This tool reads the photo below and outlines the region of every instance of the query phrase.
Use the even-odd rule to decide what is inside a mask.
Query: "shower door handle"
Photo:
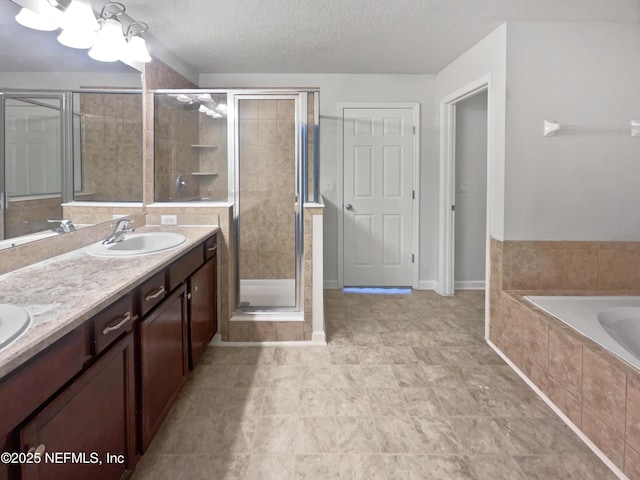
[[[296,214],[299,213],[299,196],[297,195],[295,195],[294,200],[294,210]]]
[[[353,206],[351,204],[347,204],[345,207],[347,210],[352,211],[353,211]]]

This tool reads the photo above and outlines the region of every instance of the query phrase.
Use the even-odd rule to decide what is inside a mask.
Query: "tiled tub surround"
[[[638,272],[639,244],[624,242],[501,242],[491,239],[491,306],[490,339],[511,361],[526,376],[621,470],[632,480],[640,479],[640,372],[568,326],[527,302],[523,295],[638,295],[640,291],[637,279],[632,276],[632,269]],[[538,290],[524,289],[523,284]],[[520,286],[521,290],[515,290],[513,285]]]
[[[22,305],[44,305],[52,307],[33,316],[33,323],[25,334],[0,352],[0,379],[28,360],[142,282],[165,267],[200,241],[216,231],[218,227],[147,227],[141,231],[168,231],[181,233],[188,239],[182,246],[162,252],[131,258],[99,258],[88,255],[84,247],[40,262],[0,276],[0,303]]]

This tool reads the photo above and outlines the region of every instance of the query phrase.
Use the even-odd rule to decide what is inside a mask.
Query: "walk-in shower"
[[[252,315],[275,312],[301,314],[303,305],[303,206],[305,202],[317,200],[317,154],[319,93],[316,89],[304,90],[275,89],[259,90],[229,90],[200,89],[196,90],[159,90],[155,92],[155,193],[157,202],[229,202],[233,204],[233,226],[231,233],[232,266],[235,270],[235,304],[232,308],[236,315]]]

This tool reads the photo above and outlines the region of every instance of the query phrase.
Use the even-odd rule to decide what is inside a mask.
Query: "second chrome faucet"
[[[119,219],[116,223],[111,234],[101,243],[106,244],[111,244],[117,242],[122,241],[124,234],[134,232],[135,228],[128,228],[129,223],[134,223],[128,219]]]

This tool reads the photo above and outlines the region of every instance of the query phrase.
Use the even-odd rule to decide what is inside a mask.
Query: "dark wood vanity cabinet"
[[[135,465],[136,454],[135,441],[135,394],[134,335],[130,332],[116,344],[19,430],[20,452],[28,452],[33,449],[44,452],[39,463],[21,464],[21,480],[87,479],[98,480],[111,480],[120,478]],[[69,454],[77,455],[73,459]]]
[[[176,290],[161,304],[140,323],[140,383],[141,401],[140,415],[142,452],[146,450],[177,397],[186,379],[188,373],[186,331],[186,293],[184,287]]]
[[[215,334],[217,329],[216,300],[215,290],[216,280],[216,259],[212,258],[193,274],[189,277],[188,284],[189,349],[189,364],[192,371]]]
[[[140,327],[140,352],[141,442],[142,452],[146,451],[176,399],[191,370],[216,332],[216,258],[215,253],[216,235],[189,251],[166,269],[166,290],[172,293],[141,320]],[[159,285],[154,291],[162,291]]]
[[[149,278],[0,381],[0,451],[22,453],[45,451],[39,464],[0,464],[0,480],[70,479],[117,480],[128,477],[142,454],[149,446],[180,392],[190,372],[216,331],[216,297],[217,293],[216,234],[198,244],[170,265]]]

